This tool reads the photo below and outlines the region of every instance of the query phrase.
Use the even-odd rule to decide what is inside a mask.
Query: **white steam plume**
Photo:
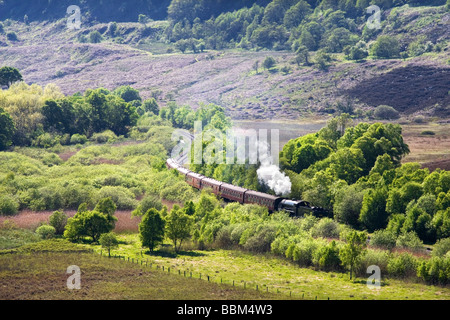
[[[276,193],[276,195],[286,196],[291,192],[291,188],[292,184],[288,176],[281,172],[279,167],[277,165],[273,164],[273,160],[269,152],[269,147],[266,141],[259,141],[258,144],[259,160],[261,164],[260,168],[257,171],[258,178],[260,182],[266,185]]]

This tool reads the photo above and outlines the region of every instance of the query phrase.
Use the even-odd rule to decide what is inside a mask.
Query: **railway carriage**
[[[249,191],[248,190],[244,188],[238,187],[227,183],[223,183],[220,188],[220,196],[224,198],[232,201],[236,201],[242,204],[244,203],[244,198],[245,192]]]
[[[249,204],[256,204],[267,207],[271,213],[277,210],[277,207],[278,203],[283,199],[278,197],[255,191],[249,190],[245,193],[244,202],[244,203]]]
[[[186,174],[186,182],[193,187],[199,189],[201,189],[201,182],[205,177],[205,176],[195,173],[190,171],[190,172]]]
[[[221,194],[220,193],[220,188],[223,183],[219,181],[209,178],[205,177],[201,182],[201,189],[208,188],[212,189],[213,193],[217,195]]]

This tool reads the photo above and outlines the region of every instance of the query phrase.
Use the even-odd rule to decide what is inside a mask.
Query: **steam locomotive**
[[[215,180],[191,171],[182,166],[175,159],[168,159],[166,163],[167,168],[176,170],[185,177],[185,181],[194,188],[201,190],[207,188],[211,189],[214,194],[229,201],[238,202],[242,204],[256,204],[262,206],[267,207],[270,213],[277,211],[285,211],[289,213],[291,217],[299,217],[309,213],[311,213],[319,217],[328,216],[328,212],[322,208],[312,206],[309,202],[287,199],[282,197],[278,197],[268,194],[243,188]]]

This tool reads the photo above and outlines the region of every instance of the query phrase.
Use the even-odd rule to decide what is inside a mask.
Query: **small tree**
[[[114,233],[105,233],[100,236],[99,242],[103,248],[107,249],[108,251],[108,257],[111,257],[111,250],[117,248],[118,246],[118,241]]]
[[[164,240],[165,226],[165,221],[161,216],[159,211],[151,207],[144,216],[139,226],[140,238],[143,246],[148,248],[152,253],[156,246]]]
[[[61,235],[64,233],[64,230],[67,223],[68,218],[66,214],[64,212],[60,211],[56,211],[50,216],[49,220],[49,224],[53,227],[55,228],[56,234]]]
[[[400,52],[399,42],[398,41],[395,37],[383,35],[383,36],[378,37],[377,41],[372,45],[371,50],[372,55],[378,58],[389,59],[394,58],[399,56]]]
[[[298,65],[300,66],[300,64],[309,65],[309,51],[307,47],[303,45],[300,45],[296,51],[296,56],[295,60]]]
[[[401,118],[399,112],[392,107],[390,106],[385,105],[381,105],[377,107],[374,112],[374,116],[378,119],[385,120],[389,120]]]
[[[94,31],[92,31],[89,35],[89,42],[92,43],[98,43],[102,42],[103,38],[101,34],[96,30]]]
[[[191,230],[194,222],[193,218],[185,213],[176,204],[168,215],[166,219],[166,228],[167,236],[171,239],[174,244],[175,251],[178,252],[180,249],[183,241],[190,238],[191,234]]]
[[[365,232],[351,231],[346,238],[347,243],[343,246],[339,252],[339,256],[342,262],[343,266],[349,267],[350,273],[350,279],[352,279],[354,267],[360,260],[364,254],[366,250],[366,246],[367,236]]]
[[[0,86],[7,86],[8,88],[14,83],[19,81],[23,81],[22,76],[18,70],[12,67],[5,66],[5,67],[0,68]]]
[[[143,14],[139,14],[138,18],[138,22],[144,25],[146,25],[147,21],[148,23],[148,18],[147,16]]]
[[[263,67],[268,70],[269,70],[275,66],[276,64],[276,62],[274,58],[269,56],[269,57],[266,58],[263,63]]]
[[[323,51],[320,51],[316,54],[315,59],[315,64],[318,69],[324,71],[328,71],[328,69],[330,65],[331,59],[332,61],[331,56]]]

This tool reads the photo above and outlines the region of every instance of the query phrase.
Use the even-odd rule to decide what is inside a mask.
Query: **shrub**
[[[444,257],[449,251],[450,253],[450,238],[446,238],[440,240],[435,244],[433,248],[432,255],[436,257]]]
[[[93,141],[100,144],[108,143],[112,143],[116,141],[118,137],[117,136],[115,133],[110,130],[106,130],[106,131],[100,133],[96,133],[91,137],[91,141]]]
[[[424,130],[426,131],[422,131],[421,134],[422,135],[433,136],[437,134],[433,131],[429,130]]]
[[[55,229],[55,233],[61,236],[64,232],[65,227],[67,223],[68,218],[66,214],[63,212],[59,211],[55,211],[49,218],[49,224]]]
[[[79,134],[75,134],[71,136],[70,140],[70,144],[74,145],[79,144],[83,145],[84,144],[88,141],[87,137],[84,135]]]
[[[396,247],[398,248],[409,249],[415,251],[420,251],[424,249],[423,243],[420,239],[415,232],[412,231],[410,232],[400,234],[396,242]]]
[[[299,243],[295,244],[292,251],[292,260],[303,266],[310,266],[313,262],[313,257],[316,251],[320,246],[321,242],[313,239],[304,239]]]
[[[339,270],[341,266],[341,261],[339,255],[339,249],[335,241],[333,241],[327,245],[322,247],[316,251],[314,258],[315,264],[319,266],[320,269],[328,271],[335,270]]]
[[[41,236],[42,239],[52,239],[56,232],[55,228],[49,225],[43,225],[36,229],[36,233]]]
[[[361,258],[355,265],[355,272],[358,276],[365,277],[368,275],[367,270],[370,266],[374,266],[374,265],[379,267],[382,275],[387,273],[387,266],[392,254],[388,250],[372,249],[368,249],[365,253]]]
[[[384,58],[388,59],[398,57],[400,53],[399,43],[397,39],[395,37],[384,35],[378,37],[377,41],[372,45],[371,50],[372,55],[373,55],[378,58]]]
[[[163,209],[163,205],[159,197],[155,195],[146,195],[141,201],[136,210],[135,209],[132,213],[133,216],[141,216],[148,212],[147,211],[151,209],[155,209],[159,211]]]
[[[385,249],[391,250],[396,246],[396,242],[397,238],[395,233],[387,230],[379,230],[375,232],[371,235],[370,244],[373,246]]]
[[[276,232],[275,227],[267,225],[258,228],[256,233],[252,236],[248,238],[244,245],[244,249],[253,252],[262,253],[271,251],[271,245],[275,238]]]
[[[6,34],[8,40],[11,41],[18,41],[18,37],[16,33],[14,32],[8,32],[7,35]]]
[[[397,255],[389,260],[388,267],[388,273],[393,276],[402,278],[411,277],[416,275],[418,262],[416,258],[411,254],[407,253],[403,253]]]
[[[43,164],[49,167],[56,166],[62,164],[63,161],[62,160],[57,154],[53,153],[47,153],[42,159]]]
[[[103,39],[102,35],[96,30],[90,33],[88,37],[89,37],[89,42],[92,43],[100,43]]]
[[[374,112],[374,116],[378,119],[385,120],[394,120],[400,118],[400,115],[398,111],[393,108],[394,107],[383,105],[381,105],[377,107]]]
[[[19,204],[17,200],[13,197],[9,195],[0,195],[0,215],[13,215],[17,213],[19,208]]]
[[[417,269],[417,276],[421,278],[428,283],[445,285],[449,282],[450,276],[450,257],[440,258],[442,257],[433,257],[427,261],[422,261],[419,265]]]
[[[93,199],[94,203],[96,203],[105,198],[111,198],[116,205],[117,209],[124,210],[128,210],[133,209],[137,206],[137,202],[134,198],[134,196],[131,191],[123,187],[119,186],[105,186],[98,191],[95,195]]]
[[[228,249],[232,247],[233,246],[233,242],[231,236],[231,234],[234,228],[234,226],[230,225],[229,226],[225,226],[220,229],[217,234],[215,243],[220,247],[218,248]]]
[[[339,238],[340,231],[340,227],[338,223],[333,220],[329,218],[322,218],[318,223],[313,226],[311,230],[311,234],[313,237],[334,238]]]

